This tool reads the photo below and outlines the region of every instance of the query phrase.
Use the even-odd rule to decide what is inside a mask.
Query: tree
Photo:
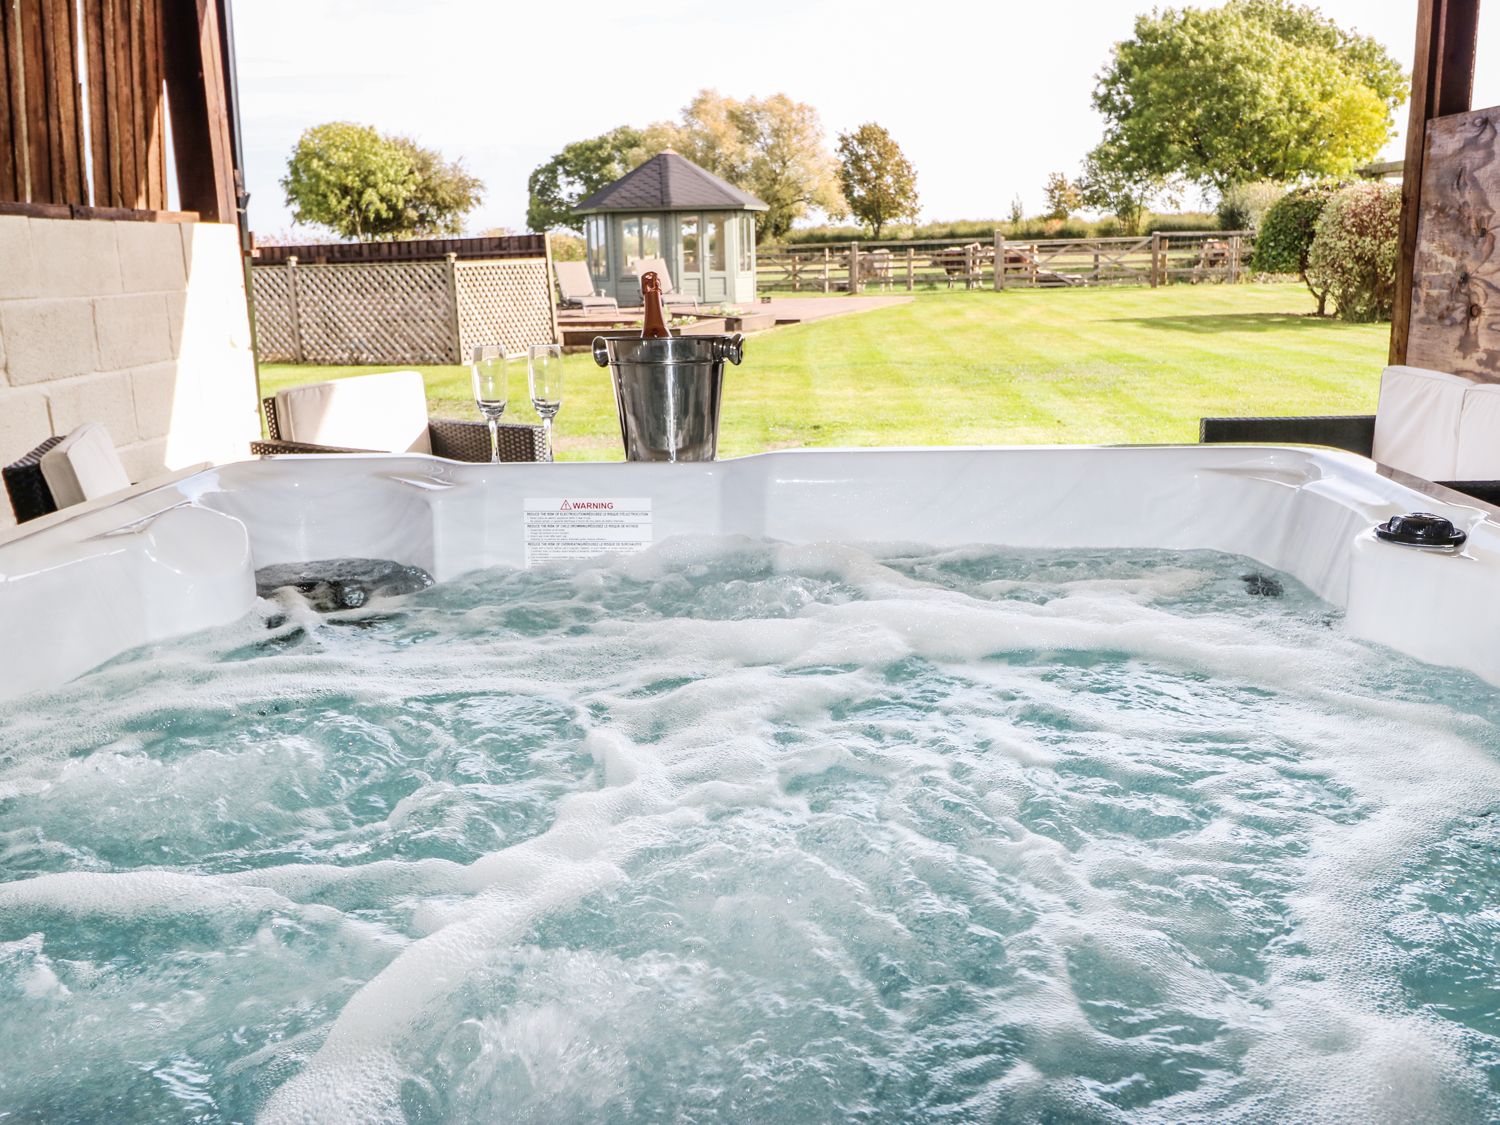
[[[839,177],[844,199],[853,215],[861,222],[872,226],[875,239],[879,239],[886,223],[905,218],[916,220],[919,208],[915,169],[886,129],[874,123],[867,123],[850,133],[840,134],[838,145],[840,160]]]
[[[1317,316],[1325,316],[1328,291],[1325,279],[1319,278],[1317,285],[1308,273],[1308,261],[1318,222],[1327,203],[1340,188],[1337,183],[1319,183],[1292,189],[1273,205],[1264,217],[1258,232],[1253,253],[1254,270],[1271,273],[1295,273],[1302,279],[1317,300]]]
[[[411,138],[397,137],[393,143],[405,152],[417,176],[417,185],[402,209],[400,221],[381,232],[393,237],[430,237],[462,234],[465,216],[482,201],[484,188],[483,182],[465,170],[461,159],[446,162],[437,151],[420,146]]]
[[[1019,194],[1015,194],[1011,202],[1008,221],[1013,226],[1017,226],[1024,221],[1024,209],[1023,202]]]
[[[416,189],[416,173],[407,154],[373,128],[341,121],[308,128],[300,137],[288,161],[286,176],[280,182],[297,224],[325,226],[344,238],[369,239],[374,229],[398,216]]]
[[[1180,196],[1179,185],[1168,177],[1150,174],[1139,170],[1126,154],[1119,151],[1108,141],[1104,141],[1087,155],[1077,187],[1084,206],[1113,214],[1120,223],[1122,234],[1138,235],[1149,206],[1154,201],[1160,200],[1175,204]]]
[[[1107,153],[1127,158],[1117,170],[1137,177],[1180,175],[1220,191],[1233,184],[1268,179],[1286,182],[1307,176],[1342,176],[1375,155],[1391,135],[1392,112],[1405,98],[1406,80],[1395,60],[1374,39],[1344,31],[1313,8],[1294,5],[1290,0],[1232,0],[1216,9],[1164,9],[1137,18],[1133,38],[1118,44],[1092,98],[1105,120]]]
[[[1082,198],[1077,186],[1068,179],[1066,175],[1060,172],[1052,172],[1048,176],[1044,192],[1046,204],[1045,217],[1051,219],[1066,219],[1082,206]]]
[[[582,232],[581,220],[572,212],[579,201],[622,176],[660,149],[648,150],[642,131],[626,126],[621,126],[599,136],[569,144],[547,162],[533,170],[528,180],[527,226],[534,232],[562,229]]]
[[[406,138],[387,138],[371,127],[338,121],[306,129],[293,149],[281,186],[296,223],[327,227],[341,237],[363,240],[461,233],[463,217],[482,199],[483,183],[463,170],[461,161],[445,162],[440,154]]]
[[[1315,235],[1308,257],[1307,272],[1310,284],[1327,290],[1334,301],[1338,317],[1355,323],[1390,319],[1394,303],[1402,194],[1398,185],[1367,182],[1345,186],[1329,200],[1317,222]]]
[[[818,209],[835,218],[847,212],[840,189],[837,162],[824,146],[822,126],[815,108],[780,94],[740,101],[703,89],[683,111],[680,122],[659,123],[646,129],[646,148],[653,153],[669,146],[704,168],[764,201],[770,207],[757,223],[757,240],[783,236],[796,220]]]

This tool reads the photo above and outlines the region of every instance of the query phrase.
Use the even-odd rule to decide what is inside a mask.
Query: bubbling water
[[[530,571],[495,570],[325,617],[286,591],[240,624],[129,654],[62,689],[0,708],[0,1114],[53,1121],[890,1120],[1454,1121],[1500,1118],[1500,730],[1500,699],[1483,683],[1351,640],[1333,610],[1292,581],[1221,554],[790,546],[715,537],[670,541],[636,557]]]

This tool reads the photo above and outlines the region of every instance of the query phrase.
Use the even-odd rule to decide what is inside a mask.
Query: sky
[[[278,182],[300,132],[326,121],[352,120],[413,138],[463,163],[486,184],[485,199],[467,220],[468,233],[501,226],[524,231],[527,176],[567,143],[612,129],[671,118],[703,87],[741,98],[783,92],[818,109],[831,147],[837,134],[872,120],[888,128],[916,167],[924,221],[1002,218],[1018,194],[1028,214],[1039,212],[1048,172],[1073,173],[1103,131],[1089,97],[1116,41],[1129,37],[1135,16],[1158,6],[1147,0],[928,0],[763,0],[755,4],[673,0],[570,0],[565,4],[488,0],[242,0],[233,8],[252,227],[262,234],[297,234]],[[1322,0],[1317,6],[1341,25],[1374,36],[1410,69],[1417,0]],[[1500,16],[1482,14],[1474,105],[1500,105]],[[1401,157],[1405,107],[1382,159]]]

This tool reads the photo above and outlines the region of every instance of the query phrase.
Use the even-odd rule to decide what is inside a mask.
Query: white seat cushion
[[[1465,393],[1460,421],[1454,475],[1449,479],[1463,481],[1500,479],[1500,385],[1486,384],[1472,384]]]
[[[1475,384],[1457,375],[1406,366],[1391,366],[1382,375],[1374,435],[1373,458],[1380,463],[1431,480],[1454,480],[1460,419],[1466,392]]]
[[[55,502],[59,509],[111,494],[129,487],[130,482],[110,436],[102,424],[88,423],[73,431],[40,458],[39,467]]]
[[[392,452],[431,453],[425,388],[420,371],[408,370],[360,376],[291,388],[277,393],[275,403],[278,432],[284,441]]]

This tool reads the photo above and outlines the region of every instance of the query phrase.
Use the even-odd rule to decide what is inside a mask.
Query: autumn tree
[[[483,184],[464,170],[460,161],[445,162],[439,153],[422,147],[408,138],[388,138],[372,127],[336,121],[308,129],[301,135],[288,161],[287,172],[280,182],[296,223],[326,227],[342,237],[361,240],[398,238],[461,232],[463,217],[482,199]]]
[[[1066,219],[1083,205],[1082,198],[1078,187],[1062,172],[1052,172],[1048,176],[1044,192],[1046,204],[1045,217],[1051,219]]]
[[[645,135],[638,129],[622,126],[595,137],[571,143],[533,171],[528,179],[527,226],[536,232],[560,229],[582,232],[582,223],[573,211],[579,201],[627,173],[657,151],[647,148]]]
[[[1137,18],[1132,38],[1118,44],[1092,98],[1107,124],[1102,158],[1129,157],[1111,170],[1136,179],[1179,175],[1221,191],[1234,184],[1265,180],[1285,182],[1308,176],[1343,176],[1376,154],[1392,134],[1392,112],[1404,100],[1407,81],[1395,59],[1374,39],[1343,30],[1315,9],[1283,0],[1233,0],[1215,9],[1163,8]]]
[[[847,207],[859,221],[872,227],[874,238],[880,239],[885,224],[902,219],[916,219],[919,207],[915,170],[889,132],[876,123],[866,123],[850,133],[840,134],[837,149],[840,159],[839,180]]]
[[[821,122],[814,108],[782,94],[738,100],[704,89],[685,107],[679,121],[658,123],[645,130],[647,157],[669,146],[695,163],[764,201],[770,209],[757,222],[757,239],[783,236],[795,221],[818,209],[835,218],[845,213],[845,202],[840,191],[838,163],[825,147]]]

